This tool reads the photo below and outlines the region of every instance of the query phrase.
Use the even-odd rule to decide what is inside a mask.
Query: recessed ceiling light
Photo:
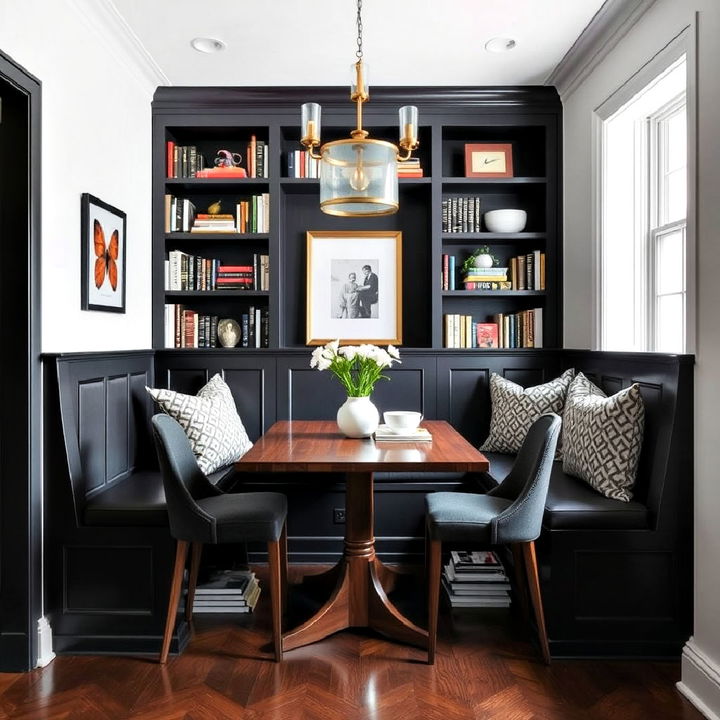
[[[485,45],[486,51],[494,53],[500,53],[509,51],[516,47],[516,42],[514,39],[505,37],[496,37],[489,40]]]
[[[199,52],[206,53],[216,53],[226,48],[225,43],[218,39],[205,37],[196,37],[191,42],[192,47]]]

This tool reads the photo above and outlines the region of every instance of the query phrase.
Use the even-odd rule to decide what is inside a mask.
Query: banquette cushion
[[[649,527],[650,515],[646,506],[637,501],[626,502],[605,497],[597,492],[584,481],[565,473],[562,468],[562,462],[556,461],[553,466],[542,525],[547,529],[556,530],[611,529],[645,529]],[[485,454],[490,463],[490,472],[478,476],[478,481],[482,489],[486,492],[503,480],[509,472],[515,459],[515,455],[487,452]]]
[[[88,499],[85,506],[84,521],[86,525],[95,526],[168,526],[168,520],[162,476],[158,470],[137,471],[128,477],[118,481]],[[228,466],[208,475],[208,479],[222,489],[227,481],[234,476],[234,467]]]

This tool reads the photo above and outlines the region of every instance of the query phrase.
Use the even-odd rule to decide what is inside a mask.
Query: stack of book
[[[179,250],[169,251],[168,258],[165,262],[165,289],[169,291],[211,291],[216,289],[217,270],[220,265],[220,260],[213,258],[205,258],[198,256],[194,256]]]
[[[269,233],[269,193],[262,193],[264,194],[249,197],[248,199],[239,201],[236,207],[236,217],[237,229],[239,233]]]
[[[494,552],[485,551],[477,552],[451,551],[451,562],[444,568],[442,581],[446,595],[452,607],[468,607],[472,608],[487,607],[499,607],[504,608],[510,606],[510,584],[502,566]]]
[[[296,150],[288,152],[287,176],[291,178],[319,178],[319,161],[311,157],[308,151],[301,150]]]
[[[445,291],[451,290],[453,291],[457,289],[456,276],[457,278],[456,265],[456,258],[454,255],[444,254],[442,256],[442,266],[441,289]]]
[[[499,329],[497,323],[476,323],[470,315],[444,314],[444,347],[449,348],[480,349],[492,349],[500,347],[499,342]]]
[[[191,233],[232,233],[236,232],[235,220],[232,214],[218,214],[200,213],[196,215],[190,230]]]
[[[512,289],[512,284],[508,279],[508,267],[501,267],[479,268],[475,267],[468,270],[463,279],[463,283],[465,290],[508,290]]]
[[[198,613],[251,613],[255,607],[260,594],[260,586],[254,573],[250,571],[225,571],[214,575],[206,582],[196,587],[193,610]]]
[[[216,289],[254,290],[269,291],[269,255],[253,254],[253,260],[252,265],[218,265],[217,274]]]
[[[423,170],[421,166],[419,158],[411,158],[405,161],[397,163],[397,170],[398,178],[423,178]]]
[[[241,332],[241,339],[240,346],[246,348],[269,348],[269,312],[267,308],[257,308],[251,305],[247,311],[242,313],[240,318]]]
[[[232,179],[247,178],[247,172],[244,168],[236,166],[218,166],[210,168],[198,170],[195,176],[199,178]]]
[[[247,173],[250,178],[268,178],[268,146],[264,141],[258,140],[255,135],[252,135],[246,151],[246,159]]]
[[[517,348],[543,348],[543,308],[535,308],[518,312],[513,314],[500,313],[493,316],[493,321],[497,324],[499,331],[498,339],[499,347],[512,349]]]
[[[167,141],[166,146],[167,166],[166,170],[167,178],[185,178],[196,177],[197,172],[204,169],[204,159],[202,154],[198,150],[196,146],[181,146],[177,145],[172,141]]]
[[[178,232],[189,232],[195,222],[196,214],[196,210],[195,206],[190,200],[179,198],[166,193],[164,207],[165,233]]]
[[[426,428],[418,427],[411,431],[401,433],[397,433],[385,424],[380,424],[375,433],[375,440],[386,442],[432,442],[432,435]]]
[[[442,233],[466,233],[471,232],[476,233],[481,231],[481,198],[477,196],[455,196],[442,199]]]
[[[213,348],[218,346],[217,337],[218,316],[201,314],[180,304],[166,304],[164,308],[164,343],[166,348]],[[246,348],[269,348],[269,313],[267,308],[258,308],[251,306],[240,314],[241,339],[238,346]]]
[[[514,257],[510,260],[510,276],[513,290],[545,290],[545,253],[539,250],[535,250],[525,255]]]
[[[166,304],[164,319],[164,336],[166,348],[212,348],[217,346],[217,334],[218,316],[201,314],[180,304]]]

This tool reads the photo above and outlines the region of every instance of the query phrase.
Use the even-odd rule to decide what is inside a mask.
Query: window
[[[687,146],[686,58],[684,54],[654,76],[619,107],[615,106],[604,118],[600,108],[600,158],[601,162],[599,255],[600,275],[599,291],[600,348],[604,350],[686,352],[688,306],[687,279]]]

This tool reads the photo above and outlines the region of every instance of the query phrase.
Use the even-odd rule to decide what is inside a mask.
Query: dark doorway
[[[34,667],[37,659],[37,622],[42,610],[41,541],[40,403],[39,323],[40,313],[39,274],[40,225],[40,82],[0,52],[0,543],[0,671],[24,671]]]

